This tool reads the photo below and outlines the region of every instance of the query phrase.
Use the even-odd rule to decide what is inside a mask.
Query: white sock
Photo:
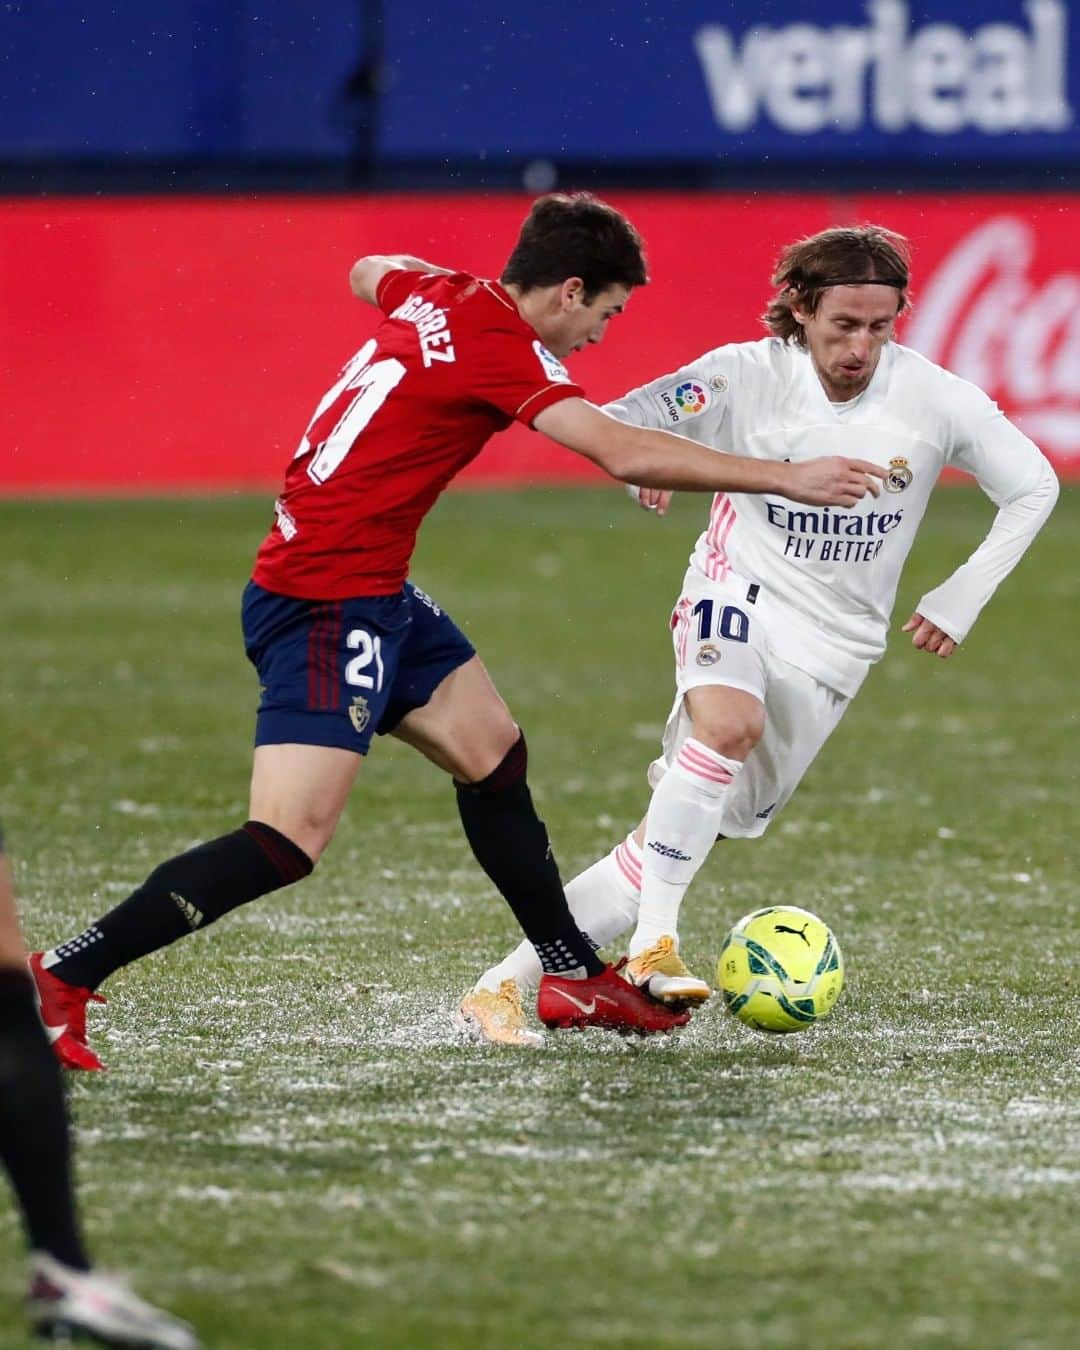
[[[610,852],[569,882],[565,888],[570,911],[579,927],[599,946],[605,946],[630,928],[636,915],[641,876],[641,852],[631,834]],[[504,980],[513,980],[524,993],[538,988],[542,972],[541,964],[531,943],[525,939],[508,957],[485,972],[477,982],[478,986],[495,992]]]
[[[716,840],[726,793],[743,763],[723,756],[692,737],[683,743],[674,762],[655,789],[647,815],[641,893],[637,924],[629,945],[629,955],[636,956],[666,934],[677,939],[679,911],[685,892]]]

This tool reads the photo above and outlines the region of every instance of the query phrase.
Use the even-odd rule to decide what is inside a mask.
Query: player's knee
[[[764,709],[759,711],[749,710],[736,713],[726,712],[693,719],[693,737],[720,755],[740,761],[744,761],[762,737],[764,730]]]
[[[336,818],[333,822],[319,821],[300,822],[291,830],[281,831],[295,846],[308,856],[313,865],[318,862],[333,838],[337,823]]]
[[[252,812],[252,818],[268,825],[279,833],[310,859],[313,866],[317,863],[333,838],[338,818],[336,814],[331,818],[314,812],[300,811],[271,810],[263,808]]]
[[[481,776],[465,779],[455,776],[455,786],[461,792],[488,794],[500,792],[512,786],[525,778],[527,770],[527,747],[523,732],[516,728],[517,736],[495,766]]]

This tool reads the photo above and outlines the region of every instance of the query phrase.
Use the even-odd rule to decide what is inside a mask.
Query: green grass
[[[103,1264],[130,1269],[140,1290],[197,1322],[209,1347],[548,1350],[558,1347],[981,1347],[1072,1347],[1079,1319],[1075,823],[1080,807],[1078,492],[1075,488],[952,663],[937,663],[896,639],[799,792],[762,842],[722,845],[699,878],[685,908],[684,948],[692,966],[708,972],[731,921],[767,901],[805,904],[835,926],[849,965],[849,985],[832,1019],[798,1038],[770,1039],[747,1031],[711,1004],[678,1039],[632,1044],[600,1034],[553,1037],[540,1053],[504,1053],[455,1041],[448,1015],[471,976],[515,939],[511,916],[476,870],[459,831],[450,785],[401,745],[379,741],[331,850],[313,877],[114,977],[91,1025],[111,1073],[71,1081],[81,1194],[91,1241]],[[35,945],[61,939],[125,895],[156,862],[243,819],[255,681],[239,646],[238,595],[269,512],[266,500],[1,503],[0,804],[17,868],[27,933]],[[534,790],[567,876],[610,847],[646,805],[644,775],[670,702],[671,673],[666,621],[704,506],[684,499],[666,523],[641,516],[613,492],[539,492],[446,498],[428,523],[414,572],[472,635],[529,737]],[[979,493],[939,492],[903,584],[896,620],[974,547],[992,515]],[[0,1346],[19,1346],[20,1234],[10,1204],[0,1195]]]

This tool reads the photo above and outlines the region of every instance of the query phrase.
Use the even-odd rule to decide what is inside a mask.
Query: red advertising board
[[[0,365],[2,371],[0,492],[181,490],[276,485],[318,398],[373,328],[374,312],[350,298],[346,277],[351,260],[366,253],[403,252],[488,275],[497,274],[530,201],[525,196],[390,196],[6,201],[0,205]],[[597,402],[675,367],[714,345],[758,336],[772,262],[783,243],[832,223],[875,220],[909,235],[915,250],[915,307],[900,337],[989,391],[1066,472],[1080,472],[1080,273],[1070,249],[1080,221],[1080,199],[1067,196],[866,197],[613,194],[611,198],[635,220],[647,240],[653,283],[636,294],[601,346],[573,358],[573,372]],[[495,439],[462,479],[479,484],[596,476],[591,465],[517,427]]]

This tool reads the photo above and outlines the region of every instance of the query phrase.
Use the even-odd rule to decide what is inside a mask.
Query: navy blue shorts
[[[409,582],[398,595],[319,602],[295,599],[270,592],[251,581],[243,592],[242,621],[246,652],[258,672],[261,690],[256,726],[255,745],[293,743],[334,747],[367,753],[373,733],[388,734],[413,710],[426,704],[443,678],[473,657],[475,649],[450,618],[430,597]]]

